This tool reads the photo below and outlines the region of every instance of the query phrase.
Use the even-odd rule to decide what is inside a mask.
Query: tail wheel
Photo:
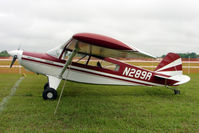
[[[180,90],[174,90],[174,93],[175,95],[180,94]]]
[[[43,96],[42,94],[44,100],[53,100],[57,98],[57,91],[55,89],[47,87],[43,92]]]

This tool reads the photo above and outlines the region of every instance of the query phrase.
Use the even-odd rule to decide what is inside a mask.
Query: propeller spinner
[[[11,55],[13,57],[12,61],[10,65],[10,68],[12,68],[12,67],[16,60],[16,59],[20,58],[18,56],[20,55],[21,51],[22,50],[12,50],[14,51],[10,51],[8,52],[10,56]]]

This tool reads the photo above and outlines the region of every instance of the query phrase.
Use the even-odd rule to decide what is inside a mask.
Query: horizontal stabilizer
[[[156,74],[153,76],[160,78],[168,79],[170,76],[164,75]]]
[[[186,75],[177,75],[167,78],[172,80],[179,81],[173,85],[178,85],[186,83],[190,80],[190,77]]]
[[[186,83],[190,80],[190,77],[186,75],[181,75],[169,76],[156,74],[156,75],[153,76],[164,79],[172,80],[177,81],[174,85],[173,83],[174,86]]]

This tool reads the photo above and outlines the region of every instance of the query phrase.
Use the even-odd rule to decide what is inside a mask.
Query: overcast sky
[[[17,49],[20,45],[24,50],[33,51],[44,52],[65,42],[75,33],[84,32],[88,32],[101,34],[109,36],[156,56],[160,56],[169,52],[194,52],[199,53],[199,0],[0,0],[0,50],[10,50]]]

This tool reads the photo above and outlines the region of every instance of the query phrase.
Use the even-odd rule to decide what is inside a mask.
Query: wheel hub
[[[49,99],[53,98],[53,93],[52,92],[49,92],[48,91],[47,96]]]

